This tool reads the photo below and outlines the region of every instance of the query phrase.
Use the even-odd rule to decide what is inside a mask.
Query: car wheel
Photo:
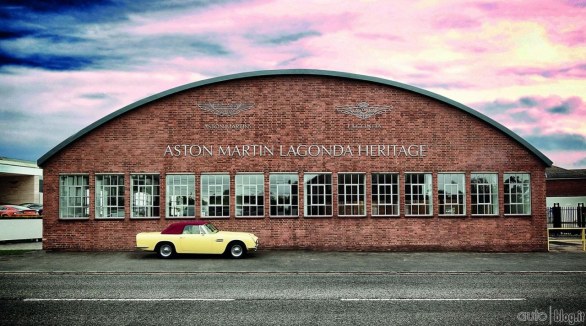
[[[175,251],[174,246],[170,243],[164,243],[160,245],[159,246],[157,252],[160,258],[168,258],[172,257],[175,253]]]
[[[236,259],[241,258],[246,254],[246,250],[243,244],[238,242],[236,242],[229,245],[229,250],[228,252],[230,256],[231,257]]]

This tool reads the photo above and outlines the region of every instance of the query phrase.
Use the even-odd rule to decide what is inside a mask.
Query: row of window
[[[466,214],[466,195],[469,188],[472,215],[481,216],[499,215],[498,173],[471,173],[469,187],[465,186],[465,173],[437,173],[437,197],[439,216],[460,216]],[[95,218],[125,218],[125,176],[121,174],[97,174],[95,178]],[[158,174],[130,174],[130,218],[158,218],[160,214],[160,178]],[[299,182],[297,173],[270,173],[269,178],[269,216],[274,217],[299,217]],[[265,183],[263,173],[247,173],[235,175],[235,217],[265,217]],[[230,217],[230,176],[226,174],[203,174],[200,178],[200,217]],[[330,216],[334,215],[332,173],[304,173],[303,188],[304,192],[303,209],[304,216]],[[195,217],[195,176],[186,174],[168,174],[166,178],[166,218]],[[60,218],[89,218],[89,175],[60,175]],[[408,216],[429,216],[433,214],[432,173],[405,173],[403,177],[404,214]],[[339,173],[337,187],[337,215],[342,216],[366,216],[366,173]],[[372,216],[399,216],[400,177],[398,173],[372,173],[370,197]],[[531,211],[530,175],[526,173],[505,173],[503,177],[504,191],[504,213],[508,215],[529,215]]]

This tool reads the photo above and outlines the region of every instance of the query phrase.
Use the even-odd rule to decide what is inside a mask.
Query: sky
[[[34,161],[68,137],[104,116],[138,100],[180,85],[228,74],[271,69],[323,69],[374,76],[419,87],[462,103],[490,117],[518,134],[563,168],[586,168],[586,0],[355,0],[283,1],[279,0],[169,1],[150,0],[58,1],[0,1],[0,156]]]

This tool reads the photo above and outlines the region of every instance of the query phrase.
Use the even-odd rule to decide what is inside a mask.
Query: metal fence
[[[586,209],[583,204],[576,207],[560,207],[559,204],[554,204],[554,207],[548,207],[547,210],[548,228],[581,228],[586,227]]]

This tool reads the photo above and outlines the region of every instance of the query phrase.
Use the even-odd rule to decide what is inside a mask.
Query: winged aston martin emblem
[[[366,102],[361,102],[353,106],[346,106],[336,107],[337,111],[341,113],[353,115],[361,119],[367,119],[371,117],[376,115],[381,114],[391,109],[391,107],[385,106],[371,106]]]
[[[229,104],[207,103],[200,103],[197,104],[199,108],[207,112],[220,116],[233,116],[250,109],[254,106],[254,104],[240,103]]]

